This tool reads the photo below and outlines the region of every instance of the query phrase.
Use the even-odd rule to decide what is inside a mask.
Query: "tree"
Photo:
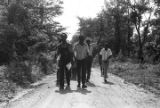
[[[138,38],[139,49],[138,52],[138,57],[141,61],[142,62],[144,58],[143,57],[143,47],[147,36],[149,32],[148,31],[150,22],[151,14],[152,11],[150,7],[149,6],[150,1],[148,0],[139,0],[139,1],[134,3],[133,6],[131,3],[131,6],[132,12],[130,16],[131,18],[131,20],[134,25],[138,35],[137,34]],[[149,21],[146,23],[144,23],[142,19],[143,19],[143,15],[147,12],[149,12],[150,15],[147,20]],[[141,29],[143,26],[144,25],[143,35],[142,33],[141,35]]]
[[[97,40],[97,43],[109,43],[115,55],[117,55],[120,50],[121,48],[122,50],[124,55],[126,52],[127,48],[127,44],[129,44],[130,41],[127,42],[126,39],[131,37],[133,32],[133,28],[131,23],[126,22],[127,19],[128,21],[128,17],[126,13],[128,12],[127,9],[128,9],[126,3],[125,5],[124,0],[121,1],[117,0],[112,0],[110,1],[105,3],[106,7],[106,9],[104,9],[98,14],[96,18],[89,18],[87,19],[83,18],[79,18],[80,22],[80,27],[79,31],[83,34],[85,34],[85,36],[92,37],[92,39]],[[129,38],[128,40],[130,40]]]
[[[6,26],[2,33],[0,37],[1,38],[0,43],[3,47],[0,48],[1,56],[0,58],[3,58],[3,56],[8,56],[5,58],[9,58],[7,61],[9,65],[8,65],[11,69],[12,71],[10,74],[10,78],[15,80],[18,76],[19,80],[18,81],[22,83],[24,82],[24,78],[27,78],[28,81],[31,81],[31,73],[32,69],[31,68],[31,64],[36,61],[39,61],[38,58],[39,57],[41,52],[46,53],[47,53],[48,49],[50,43],[54,43],[55,42],[58,35],[64,29],[59,23],[54,21],[54,18],[62,13],[62,8],[61,6],[62,2],[58,0],[59,1],[55,1],[49,0],[48,1],[42,0],[16,0],[16,3],[13,3],[5,5],[4,14],[5,18]],[[14,64],[13,63],[17,65],[11,66],[10,65],[10,64]],[[27,62],[28,64],[25,63]]]

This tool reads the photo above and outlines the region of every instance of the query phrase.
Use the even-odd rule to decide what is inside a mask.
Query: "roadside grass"
[[[110,69],[109,69],[111,73],[118,76],[122,78],[127,82],[132,83],[136,85],[144,88],[150,90],[150,91],[155,93],[160,94],[159,89],[160,91],[160,64],[155,65],[151,64],[139,64],[135,62],[132,61],[132,60],[128,60],[124,62],[119,61],[115,61],[111,62],[110,67]]]

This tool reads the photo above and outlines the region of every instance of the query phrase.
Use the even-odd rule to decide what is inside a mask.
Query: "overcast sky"
[[[63,26],[67,28],[66,32],[70,34],[67,35],[69,35],[68,39],[70,40],[75,33],[76,33],[78,28],[78,24],[79,22],[77,18],[78,16],[83,17],[96,17],[97,13],[101,11],[103,6],[104,6],[104,0],[63,0],[64,4],[62,6],[64,7],[63,12],[63,14],[59,17],[57,19]]]

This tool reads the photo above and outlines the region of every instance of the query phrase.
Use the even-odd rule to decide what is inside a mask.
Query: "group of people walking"
[[[57,74],[57,85],[58,85],[60,90],[64,90],[64,79],[66,79],[67,84],[67,88],[70,88],[70,83],[72,67],[74,65],[76,65],[76,69],[77,81],[78,82],[77,87],[80,88],[87,88],[87,87],[86,83],[90,81],[91,71],[92,64],[93,58],[93,48],[90,44],[91,42],[88,38],[85,42],[85,40],[84,36],[79,35],[79,41],[74,45],[73,46],[67,42],[67,34],[63,33],[62,32],[60,43],[57,48],[57,52],[56,55],[58,67]],[[106,44],[105,48],[102,48],[99,54],[101,55],[102,63],[102,73],[104,73],[104,81],[107,82],[106,77],[107,79],[107,70],[109,62],[109,58],[111,57],[112,53]]]

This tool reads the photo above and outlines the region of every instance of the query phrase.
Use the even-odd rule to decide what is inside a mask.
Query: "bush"
[[[8,68],[7,79],[10,80],[11,80],[19,85],[25,85],[29,83],[32,83],[33,82],[32,78],[31,74],[32,75],[31,71],[33,70],[30,68],[33,68],[29,65],[30,64],[26,62],[28,61],[19,62],[21,61],[13,61],[9,64]]]
[[[11,26],[7,26],[5,31],[0,35],[0,47],[1,45],[0,50],[0,62],[1,66],[3,64],[9,63],[10,61],[13,57],[12,55],[13,55],[14,50],[13,46],[14,42],[17,38],[17,33],[13,27]]]

